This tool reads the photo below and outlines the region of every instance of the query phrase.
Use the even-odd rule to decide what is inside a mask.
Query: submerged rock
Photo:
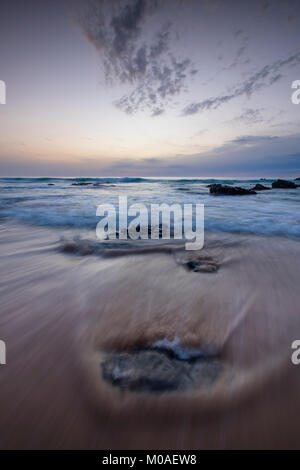
[[[224,195],[250,195],[255,194],[257,193],[253,190],[247,189],[239,187],[224,185],[217,183],[218,184],[214,184],[210,185],[210,192],[211,194]]]
[[[285,180],[279,179],[272,183],[272,188],[292,189],[298,188],[297,187],[297,185],[293,182]]]
[[[179,359],[166,350],[155,350],[150,348],[137,350],[127,353],[116,353],[108,354],[101,364],[103,378],[111,384],[125,390],[141,392],[151,392],[158,393],[176,391],[183,391],[194,388],[210,386],[215,382],[222,370],[222,365],[220,361],[213,357],[203,357],[195,359],[185,360]]]
[[[253,188],[253,190],[258,191],[272,190],[271,189],[270,187],[267,187],[259,183],[257,183]]]
[[[90,182],[77,182],[73,183],[70,185],[75,186],[83,186],[92,185],[92,183]]]

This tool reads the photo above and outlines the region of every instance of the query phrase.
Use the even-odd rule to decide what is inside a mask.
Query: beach
[[[76,460],[77,466],[94,460],[99,465],[198,464],[217,455],[224,462],[227,457],[263,457],[262,452],[230,452],[236,450],[300,450],[300,204],[300,1],[176,0],[12,0],[1,2],[0,31],[0,452],[23,461],[29,458]],[[270,452],[263,452],[270,464]],[[229,452],[203,452],[223,449]]]
[[[1,449],[220,449],[297,448],[299,444],[297,416],[300,411],[298,367],[291,362],[291,343],[300,337],[299,293],[299,265],[300,245],[296,236],[297,222],[285,222],[294,233],[280,233],[279,228],[266,224],[270,233],[242,231],[206,230],[204,249],[191,253],[173,240],[156,245],[151,242],[121,246],[118,240],[103,247],[90,226],[47,226],[36,219],[43,201],[32,194],[31,211],[33,224],[11,215],[3,218],[0,225],[1,263],[1,302],[0,335],[7,345],[7,364],[0,367],[0,409]],[[158,372],[152,367],[149,381],[138,368],[145,363],[147,371],[149,357],[160,357],[167,368]],[[198,272],[188,269],[186,262],[190,258],[217,266],[213,272],[204,269]],[[183,382],[176,372],[183,368],[191,375]],[[171,367],[170,381],[166,384],[163,379]],[[241,198],[232,202],[241,210]],[[22,218],[26,211],[27,199],[23,205]],[[102,200],[108,189],[98,196]],[[47,196],[49,188],[43,183]]]

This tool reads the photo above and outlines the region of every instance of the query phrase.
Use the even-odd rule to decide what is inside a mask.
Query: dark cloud
[[[133,85],[133,90],[115,102],[116,106],[127,113],[132,114],[140,110],[149,110],[152,117],[162,113],[165,105],[176,95],[184,89],[187,76],[196,74],[197,70],[192,67],[191,61],[187,58],[175,56],[170,46],[172,38],[172,26],[167,20],[167,16],[162,14],[160,23],[153,20],[158,10],[159,14],[171,2],[163,2],[159,0],[88,0],[80,17],[79,21],[83,31],[89,40],[99,51],[103,57],[107,82],[112,83],[116,81]]]
[[[238,97],[245,95],[249,98],[252,94],[261,89],[269,86],[280,80],[282,74],[278,72],[289,66],[292,67],[300,63],[300,52],[298,52],[285,59],[278,60],[269,65],[265,66],[257,72],[252,75],[242,83],[239,84],[232,88],[231,91],[222,95],[204,100],[200,102],[192,103],[185,107],[182,112],[184,116],[195,114],[199,112],[218,108],[222,105]]]

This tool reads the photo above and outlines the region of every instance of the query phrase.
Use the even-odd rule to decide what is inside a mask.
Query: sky
[[[300,78],[300,2],[296,0],[278,1],[196,0],[28,0],[2,0],[0,8],[0,79],[6,83],[6,104],[0,104],[0,176],[263,176],[300,176],[300,106],[292,103],[292,83]]]

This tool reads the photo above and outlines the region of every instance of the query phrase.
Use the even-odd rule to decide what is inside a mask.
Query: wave
[[[11,183],[18,182],[29,183],[52,182],[64,182],[68,183],[77,182],[100,182],[105,183],[105,182],[128,183],[150,182],[154,180],[140,177],[31,177],[8,177],[6,178],[0,178],[0,183]],[[161,181],[160,179],[156,181]]]
[[[217,350],[210,345],[205,346],[207,347],[196,348],[188,346],[182,344],[180,339],[176,335],[173,341],[171,341],[166,338],[158,340],[151,344],[151,348],[161,350],[165,350],[172,353],[175,357],[181,360],[189,360],[198,358],[203,357],[214,356],[217,354]]]
[[[241,198],[237,196],[211,197],[207,185],[217,181],[227,184],[235,184],[250,188],[257,180],[244,180],[208,178],[170,178],[150,179],[138,177],[78,177],[68,178],[40,177],[38,178],[0,178],[0,213],[1,219],[5,218],[26,224],[62,228],[80,228],[95,229],[99,219],[96,215],[96,208],[101,203],[114,204],[118,213],[118,194],[128,196],[128,204],[143,202],[148,208],[151,203],[184,204],[204,203],[205,209],[205,230],[214,231],[253,233],[268,235],[283,235],[300,238],[300,222],[299,213],[300,191],[294,189],[288,190],[274,189],[268,192]],[[268,183],[273,180],[263,180]]]
[[[150,178],[144,177],[7,177],[3,178],[0,178],[0,182],[5,183],[21,182],[28,183],[51,182],[64,182],[68,183],[77,182],[94,182],[137,183],[152,182],[172,184],[180,183],[187,184],[211,184],[216,183],[227,184],[256,183],[262,180],[255,179],[251,179],[221,178],[180,178],[148,177]],[[276,178],[271,179],[263,179],[265,183],[272,183]]]

